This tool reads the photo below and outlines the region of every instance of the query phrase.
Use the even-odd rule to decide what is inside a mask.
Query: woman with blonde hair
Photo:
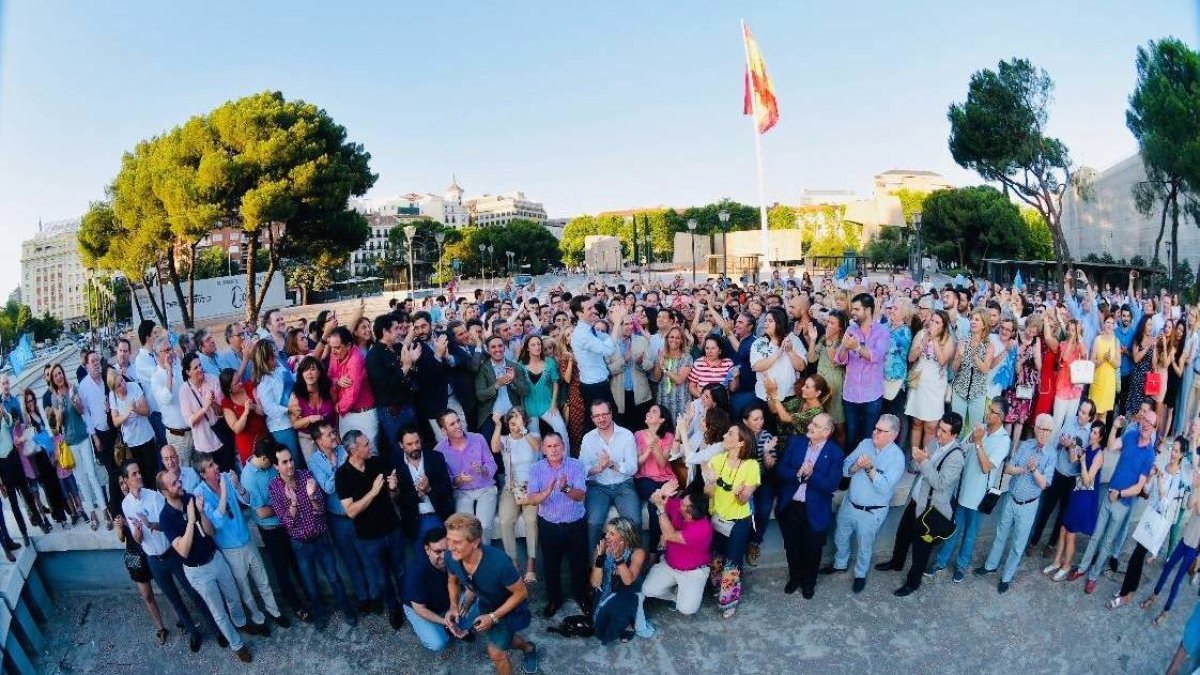
[[[908,384],[909,390],[904,413],[912,418],[910,442],[912,448],[924,448],[933,437],[939,422],[944,414],[945,398],[947,387],[947,367],[955,352],[953,339],[950,333],[950,318],[944,310],[937,310],[931,313],[925,325],[914,338],[908,353],[909,369]]]
[[[970,313],[969,320],[970,329],[967,340],[958,345],[953,362],[955,374],[952,386],[951,410],[963,417],[963,428],[968,430],[979,424],[983,424],[985,403],[989,377],[990,366],[993,356],[993,346],[987,335],[987,319],[984,311],[977,309]]]
[[[537,582],[535,568],[537,545],[537,528],[538,506],[528,501],[528,488],[530,468],[541,458],[539,438],[528,431],[529,417],[521,407],[516,406],[502,416],[499,412],[492,412],[493,431],[490,443],[493,454],[500,455],[505,473],[505,484],[499,496],[499,521],[503,546],[509,557],[517,564],[516,525],[518,518],[524,519],[527,557],[524,579],[528,585]],[[508,428],[508,434],[502,437],[501,428]]]
[[[290,371],[279,365],[273,344],[269,341],[264,340],[255,345],[252,364],[252,379],[254,396],[266,420],[268,430],[277,441],[289,448],[294,458],[303,456],[296,430],[292,425],[292,419],[288,411],[288,405],[294,386],[295,381]]]
[[[641,608],[641,600],[635,587],[646,560],[646,553],[640,546],[640,534],[634,524],[628,518],[618,517],[608,522],[594,552],[594,563],[591,576],[591,585],[595,592],[594,607],[594,634],[605,645],[617,639],[627,643],[633,638],[635,625],[645,626]]]
[[[692,359],[686,348],[686,339],[684,331],[677,326],[670,328],[665,337],[665,347],[660,351],[651,376],[659,382],[657,398],[657,402],[677,418],[682,415],[690,399],[687,383],[693,363]]]

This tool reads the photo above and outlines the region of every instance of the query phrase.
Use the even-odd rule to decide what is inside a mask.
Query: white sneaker
[[[1052,581],[1056,582],[1060,582],[1066,579],[1069,573],[1066,569],[1060,569],[1052,576]]]
[[[1062,571],[1055,564],[1051,563],[1041,570],[1043,574],[1049,576],[1056,573]]]

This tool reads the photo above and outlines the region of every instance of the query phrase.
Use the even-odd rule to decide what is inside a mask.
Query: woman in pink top
[[[1066,339],[1060,342],[1059,349],[1058,369],[1055,382],[1055,397],[1053,411],[1054,434],[1052,438],[1057,438],[1058,433],[1067,418],[1077,413],[1083,389],[1082,385],[1074,385],[1071,380],[1071,365],[1076,361],[1089,359],[1087,347],[1082,343],[1079,322],[1073,319],[1066,322]]]
[[[646,429],[635,432],[635,441],[638,453],[638,469],[635,475],[635,486],[640,498],[647,502],[651,564],[657,561],[661,535],[658,519],[658,508],[650,501],[650,496],[675,477],[668,458],[674,445],[674,425],[669,412],[658,403],[650,405],[645,418]]]
[[[297,380],[289,399],[288,410],[293,427],[297,432],[302,453],[306,462],[316,448],[315,441],[312,435],[319,423],[325,422],[331,424],[334,429],[338,429],[338,418],[332,399],[332,384],[321,362],[311,355],[303,357],[296,369]]]
[[[178,397],[180,410],[184,419],[189,425],[192,432],[193,448],[195,452],[212,457],[222,471],[241,470],[232,448],[224,448],[214,429],[224,397],[217,378],[203,372],[197,352],[190,352],[183,358],[182,367],[185,381]]]

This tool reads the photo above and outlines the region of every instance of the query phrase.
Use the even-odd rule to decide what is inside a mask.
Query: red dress
[[[1055,388],[1058,365],[1058,356],[1056,351],[1048,349],[1045,340],[1041,340],[1042,348],[1042,364],[1039,382],[1033,414],[1033,419],[1043,413],[1052,414],[1055,396]]]
[[[245,464],[253,453],[255,443],[260,436],[268,433],[266,422],[264,417],[256,412],[251,411],[247,418],[245,426],[241,432],[235,433],[235,444],[237,453],[242,464]],[[236,418],[240,418],[246,406],[237,405],[230,397],[225,397],[222,401],[221,406],[223,410],[231,410]],[[247,381],[244,385],[248,402],[254,398],[254,384]]]

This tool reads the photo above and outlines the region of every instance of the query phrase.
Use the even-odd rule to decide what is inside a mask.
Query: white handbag
[[[1070,367],[1071,383],[1075,385],[1093,384],[1095,369],[1095,363],[1089,360],[1080,359],[1071,363]]]
[[[1166,538],[1171,526],[1170,520],[1153,508],[1147,508],[1143,514],[1133,534],[1133,538],[1147,550],[1150,556],[1157,556],[1158,552]]]

